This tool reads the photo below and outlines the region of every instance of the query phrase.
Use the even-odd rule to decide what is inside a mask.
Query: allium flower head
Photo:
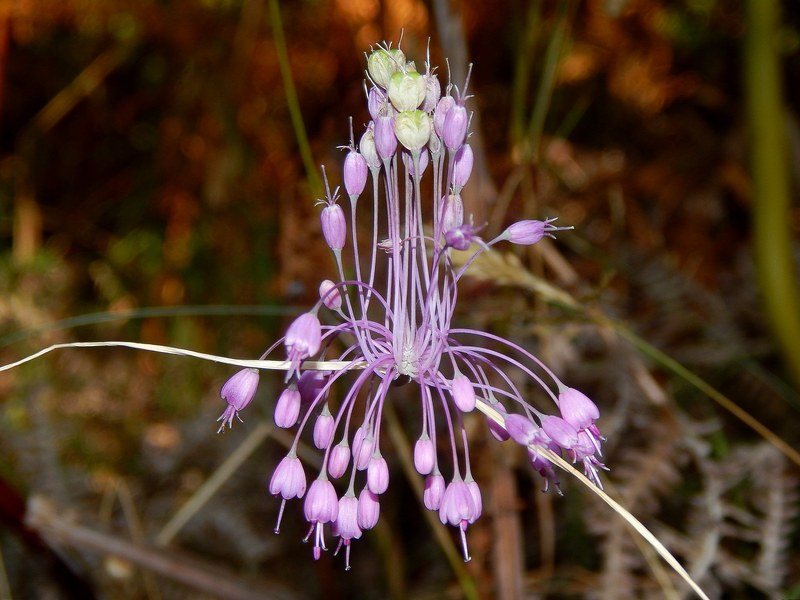
[[[289,364],[286,387],[274,411],[277,425],[297,428],[293,445],[271,479],[269,492],[282,497],[280,520],[286,500],[305,495],[304,509],[315,558],[325,549],[325,529],[337,536],[349,568],[351,543],[378,522],[381,495],[390,491],[393,456],[382,454],[384,406],[393,397],[418,402],[421,419],[414,429],[414,467],[424,479],[423,504],[459,531],[465,561],[469,559],[467,529],[482,515],[481,485],[473,478],[464,415],[477,408],[487,415],[489,433],[501,440],[512,440],[528,449],[532,466],[550,483],[556,483],[552,464],[536,451],[555,452],[581,464],[597,483],[602,438],[596,423],[600,414],[592,400],[565,385],[533,352],[491,332],[454,325],[461,279],[475,258],[497,243],[533,244],[558,230],[551,221],[519,221],[487,243],[465,215],[459,191],[469,183],[474,153],[468,143],[467,81],[461,92],[449,81],[444,96],[429,63],[420,76],[399,49],[377,47],[367,58],[369,121],[356,151],[352,132],[342,176],[351,210],[345,212],[328,186],[321,218],[322,233],[332,252],[337,278],[321,282],[317,305],[291,322],[283,340]],[[321,467],[309,490],[296,451],[302,435],[312,440],[322,455]],[[231,415],[224,418],[231,420],[239,400],[248,402],[255,390],[239,382]],[[366,209],[356,204],[367,190],[369,235],[355,221]],[[319,373],[307,362],[311,358],[339,366]],[[453,250],[466,252],[459,268],[453,263]],[[373,185],[365,185],[369,169]],[[253,375],[240,376],[252,383]]]

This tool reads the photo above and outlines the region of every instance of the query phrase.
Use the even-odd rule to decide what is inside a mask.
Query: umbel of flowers
[[[282,499],[275,531],[279,529],[286,501],[302,497],[315,559],[326,549],[326,530],[339,540],[335,551],[344,548],[347,569],[351,542],[378,523],[381,495],[388,490],[390,475],[382,450],[382,413],[394,387],[413,384],[413,395],[405,389],[399,397],[419,401],[421,420],[415,432],[414,466],[424,481],[424,506],[460,532],[464,560],[470,560],[465,530],[482,515],[482,491],[472,475],[463,415],[475,409],[477,402],[490,406],[503,419],[486,421],[493,436],[527,446],[531,465],[545,478],[545,487],[557,483],[553,465],[535,451],[543,447],[582,464],[586,473],[598,486],[602,437],[595,423],[600,413],[589,397],[563,384],[547,366],[525,348],[489,332],[451,326],[458,299],[458,282],[475,257],[498,242],[531,245],[558,229],[551,220],[525,220],[514,223],[488,242],[479,238],[480,228],[465,220],[461,193],[471,174],[474,156],[468,141],[470,116],[465,107],[469,75],[461,90],[449,83],[444,92],[428,61],[422,74],[400,49],[382,45],[369,54],[367,62],[369,122],[357,145],[352,134],[342,170],[346,202],[328,188],[321,212],[321,230],[337,267],[338,280],[320,282],[318,304],[291,323],[283,340],[289,364],[285,388],[276,401],[274,419],[279,428],[297,428],[293,445],[273,473],[268,491]],[[225,383],[220,394],[229,405],[220,418],[222,431],[254,397],[259,375],[255,369],[244,369]],[[307,474],[295,451],[304,433],[324,455],[319,472]],[[518,370],[541,388],[549,406],[537,407],[528,402],[508,372]],[[340,361],[344,368],[333,371],[304,370],[304,361],[311,358]],[[369,207],[370,236],[357,227],[358,205],[364,195]],[[457,269],[451,258],[452,250],[473,252],[464,265]],[[334,403],[330,390],[339,383],[343,391]],[[317,314],[324,311],[324,325]]]

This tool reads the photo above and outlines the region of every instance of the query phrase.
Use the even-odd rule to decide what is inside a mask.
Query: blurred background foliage
[[[166,344],[242,358],[255,357],[281,333],[285,315],[313,303],[318,282],[334,266],[320,237],[313,182],[304,168],[281,73],[273,8],[280,8],[289,64],[313,160],[337,174],[350,115],[359,131],[368,118],[363,93],[363,53],[371,44],[403,35],[403,49],[421,65],[428,40],[444,81],[448,55],[456,83],[472,59],[477,168],[464,196],[470,211],[496,229],[512,218],[556,216],[576,230],[515,259],[519,267],[567,290],[589,309],[619,320],[719,389],[795,447],[799,400],[762,311],[752,257],[752,222],[759,203],[747,165],[751,144],[743,93],[742,58],[748,15],[734,0],[515,0],[507,2],[392,0],[184,0],[6,0],[0,3],[0,352],[3,364],[55,342],[120,339]],[[222,408],[216,392],[231,370],[193,360],[112,349],[64,351],[0,375],[0,471],[4,530],[0,534],[0,597],[216,598],[395,597],[683,597],[685,593],[601,506],[567,481],[565,498],[544,494],[513,449],[490,445],[479,421],[467,421],[489,511],[469,532],[475,559],[457,576],[413,502],[412,487],[393,458],[393,488],[382,504],[382,525],[354,546],[352,572],[327,555],[316,564],[301,539],[300,503],[291,503],[281,536],[271,534],[278,505],[264,485],[285,449],[275,436],[225,473],[220,490],[168,541],[161,529],[245,441],[265,438],[279,378],[267,375],[242,427],[217,437],[213,422]],[[467,283],[474,301],[460,318],[524,342],[595,398],[603,411],[612,490],[682,558],[713,598],[774,597],[799,585],[800,558],[789,550],[796,541],[797,472],[769,445],[682,380],[632,349],[609,326],[543,301],[511,276],[496,273]],[[786,155],[795,199],[800,179],[800,14],[797,3],[787,2],[773,40],[784,84]],[[73,532],[66,542],[42,537],[36,526],[24,526],[26,498],[43,498],[39,513]],[[114,552],[74,537],[78,526],[128,545]],[[800,217],[796,203],[784,220],[797,241]],[[191,576],[177,584],[171,559]]]

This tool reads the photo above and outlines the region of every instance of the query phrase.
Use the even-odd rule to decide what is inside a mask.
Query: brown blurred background
[[[715,599],[798,596],[797,471],[776,449],[666,366],[591,317],[592,311],[618,320],[705,380],[796,447],[799,397],[762,312],[752,257],[754,198],[742,64],[748,13],[733,0],[518,0],[506,2],[393,0],[176,0],[172,1],[0,0],[0,360],[4,364],[56,342],[117,339],[165,344],[242,358],[256,357],[280,334],[287,315],[314,302],[318,281],[334,268],[319,232],[315,181],[303,164],[279,62],[281,29],[314,166],[325,164],[337,184],[350,115],[359,134],[368,118],[362,85],[365,51],[374,43],[403,36],[404,52],[422,66],[427,43],[444,84],[448,55],[456,84],[462,81],[466,61],[474,62],[470,91],[478,166],[464,195],[469,209],[494,230],[521,214],[576,226],[542,251],[517,255],[520,266],[571,292],[589,311],[582,315],[544,302],[528,289],[481,277],[467,283],[476,300],[459,319],[524,342],[598,401],[608,442],[609,487],[684,563]],[[280,378],[267,375],[243,425],[219,437],[213,422],[223,407],[216,394],[231,369],[190,359],[112,349],[60,351],[0,376],[0,471],[4,529],[0,530],[0,598],[241,598],[686,597],[682,584],[635,541],[622,522],[578,485],[565,481],[566,496],[546,495],[513,448],[492,444],[478,420],[468,422],[486,514],[469,532],[474,560],[454,570],[425,520],[395,457],[379,528],[354,544],[352,572],[329,553],[317,564],[304,544],[301,502],[289,503],[281,536],[271,534],[278,506],[265,484],[286,447],[273,436],[222,476],[223,485],[168,542],[155,544],[163,527],[238,448],[269,423]],[[786,2],[774,42],[782,65],[789,171],[795,196],[799,175],[800,14],[797,3]],[[50,533],[24,525],[25,502],[35,496]],[[796,241],[800,218],[796,202],[787,219]],[[62,523],[64,538],[54,539],[53,522]],[[81,527],[100,539],[75,538]],[[221,571],[206,582],[209,564]]]

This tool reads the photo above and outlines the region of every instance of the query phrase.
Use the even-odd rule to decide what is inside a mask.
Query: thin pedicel
[[[487,420],[492,435],[528,446],[531,465],[545,478],[545,488],[558,485],[552,463],[534,449],[547,449],[583,465],[586,475],[600,487],[602,435],[596,425],[600,411],[586,395],[563,384],[543,362],[521,346],[486,331],[450,327],[458,300],[458,283],[475,257],[499,242],[529,245],[568,227],[555,227],[554,219],[518,221],[488,242],[479,237],[482,228],[465,221],[461,190],[468,184],[474,157],[468,141],[467,80],[461,91],[450,81],[443,92],[429,61],[421,74],[400,49],[384,44],[367,55],[368,105],[371,118],[357,145],[352,130],[342,173],[349,211],[342,209],[337,188],[332,193],[323,168],[326,191],[320,218],[323,237],[333,255],[339,278],[320,282],[318,304],[291,323],[283,340],[289,364],[285,388],[275,404],[275,425],[288,429],[297,426],[293,445],[274,472],[268,489],[282,500],[276,528],[278,532],[286,500],[302,497],[315,559],[326,549],[326,528],[338,539],[336,552],[344,548],[346,568],[350,568],[350,543],[376,524],[380,513],[380,496],[389,489],[389,467],[381,451],[382,410],[393,386],[415,383],[422,416],[414,449],[414,467],[425,479],[423,500],[427,509],[438,511],[440,520],[459,529],[464,560],[470,560],[466,530],[483,512],[480,487],[473,477],[462,414],[472,411],[479,401],[505,416],[505,425]],[[220,419],[228,427],[254,396],[258,373],[245,368],[223,385],[222,396],[229,404]],[[296,451],[301,435],[310,427],[315,446],[324,453],[321,468],[309,485]],[[532,406],[507,372],[518,369],[544,390],[559,414]],[[371,236],[359,240],[358,201],[371,195]],[[337,360],[345,367],[334,371],[304,370],[305,360],[316,357]],[[458,269],[451,257],[453,250],[472,253]],[[347,389],[337,403],[328,400],[335,383]],[[340,493],[332,482],[344,478]],[[345,265],[345,248],[353,263]]]

